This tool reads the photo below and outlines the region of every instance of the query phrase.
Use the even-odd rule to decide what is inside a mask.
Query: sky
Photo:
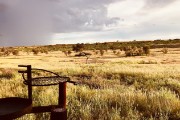
[[[34,45],[57,44],[85,43],[105,42],[110,41],[121,41],[144,40],[169,39],[180,38],[180,7],[180,0],[0,0],[0,46],[11,46]]]

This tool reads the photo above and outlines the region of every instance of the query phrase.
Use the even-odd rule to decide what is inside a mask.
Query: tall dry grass
[[[72,80],[76,81],[80,84],[78,85],[67,84],[67,99],[68,119],[71,120],[139,120],[176,120],[180,119],[180,71],[180,64],[162,64],[159,62],[142,62],[143,57],[140,60],[135,58],[121,58],[112,62],[95,63],[87,64],[84,62],[75,62],[79,60],[79,57],[73,61],[69,61],[75,58],[65,58],[57,57],[59,53],[58,52],[52,56],[51,54],[40,56],[42,55],[25,58],[21,56],[16,56],[21,60],[22,58],[22,63],[30,62],[34,66],[54,71],[61,75],[69,76]],[[11,69],[6,68],[4,69],[0,69],[0,97],[2,98],[12,96],[27,97],[27,87],[23,85],[21,76],[17,72],[17,68]],[[58,86],[53,87],[33,87],[33,98],[35,106],[44,105],[56,104],[58,96]],[[49,120],[49,113],[45,113],[43,114],[33,114],[22,116],[19,120]],[[168,56],[162,56],[166,58]],[[18,63],[17,61],[13,65]]]

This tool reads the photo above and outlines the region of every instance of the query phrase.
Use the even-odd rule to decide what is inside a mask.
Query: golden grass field
[[[26,52],[22,52],[17,56],[12,55],[5,57],[0,57],[0,98],[11,96],[20,96],[22,97],[27,96],[26,90],[27,90],[26,86],[22,84],[22,80],[21,75],[17,72],[19,64],[30,64],[34,68],[40,68],[50,70],[58,73],[61,75],[69,76],[73,80],[79,82],[79,85],[67,84],[67,99],[68,119],[71,120],[141,120],[179,120],[180,118],[180,48],[169,48],[167,54],[163,54],[160,49],[151,49],[151,53],[147,56],[125,57],[123,52],[118,56],[113,54],[112,49],[105,52],[104,56],[94,55],[92,50],[90,51],[93,55],[89,59],[86,65],[86,57],[74,57],[75,52],[69,56],[65,56],[63,52],[59,51],[51,52],[44,54],[33,55],[31,52],[28,56]],[[33,95],[35,100],[34,105],[48,105],[57,103],[57,87],[34,87]],[[26,115],[18,120],[49,120],[49,114],[39,114],[35,115],[31,114],[32,115]]]

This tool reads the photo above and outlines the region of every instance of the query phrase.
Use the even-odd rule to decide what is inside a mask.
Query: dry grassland
[[[40,68],[54,71],[62,75],[68,76],[73,80],[79,82],[79,85],[75,86],[68,83],[67,90],[67,97],[68,119],[71,120],[141,120],[174,120],[180,119],[180,48],[168,48],[168,54],[163,54],[160,49],[151,49],[151,54],[147,56],[125,57],[122,51],[120,55],[116,55],[110,50],[105,52],[104,56],[96,55],[91,51],[87,51],[93,54],[89,59],[86,65],[86,57],[74,57],[75,52],[69,56],[65,56],[61,51],[51,52],[48,54],[41,54],[35,55],[22,52],[17,56],[12,55],[5,57],[0,57],[0,97],[16,96],[27,97],[26,89],[27,90],[26,86],[22,84],[22,78],[17,72],[19,64],[29,64],[36,68]],[[38,105],[57,104],[57,87],[35,87],[33,95],[35,100],[34,105]],[[41,114],[33,115],[24,115],[20,120],[49,120],[49,114]]]

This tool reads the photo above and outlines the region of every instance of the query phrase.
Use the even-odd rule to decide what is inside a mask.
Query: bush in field
[[[67,52],[69,56],[73,53],[69,50],[68,52]]]
[[[30,54],[31,50],[27,49],[25,49],[25,51],[27,54],[28,56]]]
[[[146,55],[150,54],[150,47],[148,46],[141,47],[139,48],[135,46],[131,47],[132,46],[128,46],[124,48],[125,54],[127,56],[141,56],[145,54]]]
[[[7,50],[4,48],[5,47],[1,48],[1,52],[5,52]]]
[[[98,55],[99,51],[95,51],[95,53],[94,51],[95,55]]]
[[[128,51],[132,49],[132,47],[131,46],[127,46],[123,48],[124,51]]]
[[[5,50],[7,51],[4,51],[3,55],[5,56],[9,56],[11,53],[11,51],[9,50]]]
[[[113,50],[113,53],[116,54],[118,52],[115,50]]]
[[[33,48],[35,49],[32,49],[32,51],[34,55],[39,55],[37,54],[41,51],[37,48]]]
[[[77,44],[72,46],[73,48],[72,47],[73,51],[78,52],[82,52],[84,49],[84,44],[83,43],[81,44]]]
[[[48,50],[44,48],[39,48],[39,51],[42,53],[48,54]]]
[[[104,50],[100,50],[100,55],[103,56],[105,51]]]
[[[168,53],[168,49],[167,48],[163,48],[161,51],[164,53],[162,54],[167,54]]]
[[[145,54],[147,55],[150,54],[150,46],[143,46],[144,55]]]
[[[64,56],[68,56],[68,51],[61,51],[66,55]]]
[[[137,54],[137,47],[134,47],[128,46],[124,48],[125,52],[125,55],[128,56],[136,56]]]
[[[87,52],[80,52],[79,54],[75,54],[76,57],[80,57],[85,56],[86,58],[86,65],[88,62],[88,60],[92,54]]]
[[[9,69],[3,69],[1,70],[0,71],[0,79],[6,78],[7,79],[11,79],[15,77],[15,76],[14,72],[16,71]]]
[[[13,49],[12,54],[16,56],[19,55],[19,51],[18,50],[14,50]]]
[[[121,52],[119,51],[115,54],[118,56],[122,55],[121,54]]]
[[[47,54],[49,53],[48,50],[44,50],[44,53]]]
[[[125,53],[126,56],[133,56],[133,51],[131,50],[126,50]]]
[[[143,48],[141,47],[139,48],[138,49],[137,55],[139,56],[142,56],[144,53]]]

